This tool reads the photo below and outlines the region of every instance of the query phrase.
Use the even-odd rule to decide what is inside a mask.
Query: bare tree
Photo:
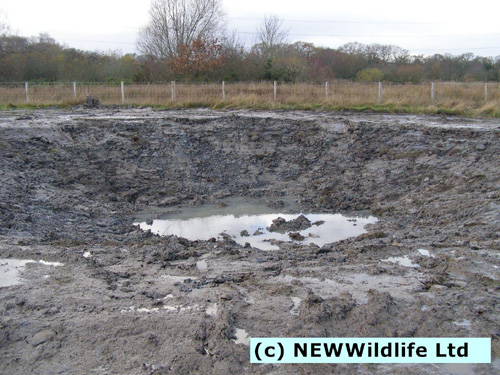
[[[6,36],[10,35],[11,30],[7,20],[7,17],[5,13],[1,10],[0,11],[0,36]]]
[[[412,61],[409,51],[398,46],[393,46],[392,51],[392,56],[391,60],[398,65],[403,65],[408,64]]]
[[[152,0],[149,12],[150,19],[149,24],[140,31],[138,42],[138,48],[141,53],[159,58],[172,58],[177,56],[182,45],[189,45],[195,40],[215,39],[222,29],[223,14],[221,4],[221,0]]]
[[[277,47],[278,47],[286,43],[289,35],[289,30],[283,28],[283,21],[275,15],[266,15],[262,24],[257,30],[257,45],[259,47],[261,54],[267,58],[272,58],[276,53]]]

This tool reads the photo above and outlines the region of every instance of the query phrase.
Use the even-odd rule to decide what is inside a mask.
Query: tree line
[[[162,82],[174,80],[188,82],[254,81],[305,82],[322,82],[334,79],[342,79],[364,81],[388,81],[404,83],[418,83],[424,81],[500,81],[500,57],[480,57],[468,52],[460,55],[436,54],[431,56],[411,55],[409,51],[394,45],[349,43],[336,48],[327,48],[304,42],[288,43],[288,30],[284,29],[282,21],[276,16],[266,16],[256,31],[255,41],[249,46],[239,41],[235,33],[231,34],[224,30],[224,15],[219,0],[152,0],[150,10],[150,21],[140,32],[138,38],[138,54],[121,54],[117,52],[95,52],[79,50],[62,45],[46,34],[28,38],[12,34],[8,26],[0,24],[0,82],[42,81],[46,82],[69,81],[100,82]]]

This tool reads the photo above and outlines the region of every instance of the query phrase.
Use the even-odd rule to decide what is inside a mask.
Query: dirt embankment
[[[23,284],[0,290],[0,371],[4,373],[135,374],[227,374],[231,373],[280,374],[320,373],[401,374],[447,373],[446,368],[435,365],[250,365],[246,336],[369,337],[492,337],[493,355],[499,358],[500,248],[500,126],[492,120],[468,120],[427,117],[287,112],[244,112],[117,110],[5,112],[0,115],[0,259],[13,258],[63,262],[57,267],[34,263],[26,265]],[[380,219],[361,236],[321,247],[290,244],[275,252],[243,247],[225,236],[213,241],[189,241],[178,237],[156,237],[133,226],[135,213],[148,207],[173,207],[213,203],[230,196],[258,197],[275,202],[290,196],[306,210],[320,212],[369,211]],[[498,364],[471,366],[475,374],[490,374],[500,371]]]

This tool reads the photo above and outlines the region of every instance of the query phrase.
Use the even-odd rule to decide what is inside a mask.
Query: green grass
[[[455,107],[457,108],[431,105],[425,106],[416,106],[392,104],[370,104],[348,105],[340,105],[325,103],[296,103],[290,102],[279,103],[267,102],[252,103],[224,101],[212,102],[207,101],[178,102],[159,105],[112,105],[122,108],[137,108],[150,107],[156,110],[208,108],[216,110],[239,110],[243,109],[266,110],[291,110],[314,111],[324,111],[329,112],[344,111],[364,113],[437,115],[471,117],[500,118],[500,106],[488,105],[479,108]],[[63,103],[61,104],[23,104],[15,105],[9,104],[0,106],[0,111],[17,110],[56,109],[67,109],[75,106],[73,104]]]

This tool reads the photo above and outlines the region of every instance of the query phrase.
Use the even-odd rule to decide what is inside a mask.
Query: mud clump
[[[85,108],[98,108],[100,105],[100,101],[96,98],[90,95],[89,95],[86,97]]]
[[[305,215],[301,215],[295,219],[288,221],[281,217],[273,220],[271,225],[266,229],[270,232],[276,232],[280,233],[293,232],[301,231],[309,228],[312,226],[311,221],[304,216]]]
[[[291,232],[288,234],[290,238],[291,239],[295,241],[302,241],[306,238],[303,236],[298,232]]]
[[[160,111],[98,107],[93,109],[0,111],[0,259],[31,259],[20,275],[23,284],[1,288],[0,302],[0,374],[104,373],[129,374],[227,374],[366,373],[415,375],[441,373],[435,365],[352,364],[250,365],[248,337],[492,337],[492,358],[500,358],[499,328],[500,228],[500,131],[497,120],[421,116],[337,113],[182,110]],[[162,237],[135,227],[138,213],[146,211],[149,223],[156,215],[213,203],[230,196],[261,199],[277,209],[295,201],[304,212],[334,213],[353,212],[376,214],[378,222],[367,226],[367,234],[318,247],[299,241],[279,244],[279,250],[265,251],[237,243],[226,233],[208,240],[188,240],[175,236]],[[305,216],[288,221],[277,218],[268,229],[296,234],[314,225]],[[498,373],[495,363],[473,365],[475,375]],[[408,259],[413,268],[387,261],[396,258]],[[263,234],[253,227],[238,234],[248,236]],[[63,263],[56,268],[38,261]]]

